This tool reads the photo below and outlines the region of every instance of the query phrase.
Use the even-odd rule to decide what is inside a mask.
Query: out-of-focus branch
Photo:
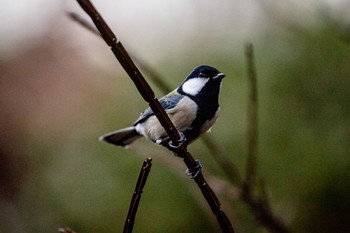
[[[195,170],[197,163],[192,156],[187,150],[187,144],[179,142],[181,138],[179,133],[160,104],[153,91],[144,78],[132,60],[123,46],[97,11],[90,1],[86,0],[76,0],[82,8],[91,18],[101,35],[101,36],[110,47],[114,54],[137,88],[139,92],[146,102],[148,102],[150,107],[172,141],[174,145],[179,147],[173,150],[178,156],[182,157],[186,165],[190,171]],[[197,184],[215,216],[221,228],[222,232],[234,232],[232,225],[226,215],[221,208],[221,205],[216,196],[204,178],[201,172],[193,178]]]
[[[272,232],[277,233],[289,233],[290,231],[283,221],[276,216],[274,214],[269,205],[264,183],[260,183],[261,193],[261,197],[257,197],[254,193],[257,183],[257,165],[258,143],[258,116],[257,112],[258,108],[257,85],[257,77],[254,59],[253,45],[251,43],[247,43],[245,49],[246,60],[247,60],[249,98],[248,99],[248,150],[245,180],[242,187],[241,199],[247,204],[258,221]]]
[[[247,43],[245,49],[245,53],[247,62],[248,78],[248,90],[249,94],[248,101],[248,146],[247,162],[246,167],[245,182],[246,188],[251,189],[256,185],[257,173],[257,164],[258,142],[258,118],[257,114],[258,110],[257,85],[257,78],[254,60],[254,55],[253,46],[251,43]]]
[[[143,162],[135,189],[134,193],[133,194],[132,199],[130,203],[128,214],[124,225],[123,233],[131,233],[134,225],[135,218],[143,189],[147,180],[148,175],[150,171],[152,164],[152,158],[150,157]]]
[[[83,27],[97,36],[101,37],[101,34],[97,30],[92,24],[81,17],[77,14],[73,12],[67,12],[67,16],[75,22],[79,24]]]

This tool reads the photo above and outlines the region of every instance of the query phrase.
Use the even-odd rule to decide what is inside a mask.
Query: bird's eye
[[[203,78],[207,76],[205,74],[201,72],[202,73],[199,73],[198,77],[199,77]]]

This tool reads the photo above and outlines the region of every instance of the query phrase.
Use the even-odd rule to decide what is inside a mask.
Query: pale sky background
[[[304,23],[312,23],[312,19],[309,14],[323,6],[330,9],[334,16],[342,20],[349,20],[350,0],[299,0],[295,1],[259,0],[224,0],[220,1],[200,0],[169,0],[165,1],[153,0],[107,0],[101,1],[92,1],[116,33],[121,41],[132,49],[144,53],[151,53],[163,46],[168,47],[167,41],[180,44],[189,39],[188,35],[196,31],[207,30],[210,36],[231,40],[243,40],[249,38],[252,32],[256,32],[261,25],[261,15],[263,6],[270,3],[283,14],[294,16]],[[0,57],[16,56],[28,45],[37,43],[37,38],[42,38],[50,28],[51,32],[48,36],[50,40],[63,39],[77,47],[83,47],[100,42],[91,36],[78,26],[67,19],[64,12],[71,11],[78,13],[83,17],[88,18],[74,0],[19,0],[13,1],[1,0],[0,17]]]

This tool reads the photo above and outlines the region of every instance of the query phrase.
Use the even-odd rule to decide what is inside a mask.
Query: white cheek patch
[[[199,93],[209,80],[208,78],[193,78],[185,82],[182,86],[182,90],[187,94],[195,96],[196,95]]]

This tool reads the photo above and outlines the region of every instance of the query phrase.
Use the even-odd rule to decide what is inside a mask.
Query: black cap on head
[[[211,78],[217,76],[220,72],[216,69],[213,67],[206,65],[202,65],[197,67],[190,73],[190,75],[185,79],[188,80],[197,77],[207,78]]]

